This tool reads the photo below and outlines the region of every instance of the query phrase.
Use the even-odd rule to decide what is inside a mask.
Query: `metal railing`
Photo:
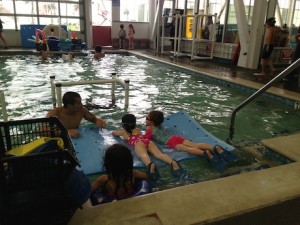
[[[3,117],[3,121],[6,122],[8,121],[8,116],[7,111],[5,98],[4,93],[3,91],[0,91],[0,101],[1,109]]]
[[[232,140],[234,135],[234,125],[236,113],[245,106],[257,97],[263,93],[269,88],[276,82],[280,80],[290,73],[294,71],[296,69],[300,67],[300,58],[297,60],[279,74],[274,78],[258,90],[248,98],[236,107],[232,112],[230,122],[230,129],[229,140]]]
[[[118,78],[117,77],[115,73],[112,73],[112,79],[94,80],[83,81],[67,82],[55,82],[55,76],[50,76],[51,90],[53,107],[55,108],[56,106],[61,107],[62,105],[62,92],[61,87],[80,85],[93,84],[101,84],[110,83],[112,84],[111,91],[112,102],[115,102],[115,95],[116,83],[121,85],[124,89],[125,93],[125,108],[127,108],[129,103],[129,80],[124,80],[124,81]]]

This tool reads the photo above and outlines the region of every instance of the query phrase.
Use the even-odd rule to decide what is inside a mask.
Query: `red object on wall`
[[[106,46],[110,46],[112,45],[111,34],[111,26],[94,26],[92,27],[93,37],[93,47],[95,47],[97,45]]]

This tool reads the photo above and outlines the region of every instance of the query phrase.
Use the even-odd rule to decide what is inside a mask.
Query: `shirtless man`
[[[267,65],[269,65],[271,73],[271,74],[274,73],[275,70],[272,63],[271,54],[274,48],[275,43],[276,39],[276,32],[275,25],[276,21],[274,17],[267,19],[265,24],[266,26],[266,34],[264,40],[264,46],[262,51],[261,60],[262,72],[260,73],[256,73],[253,75],[264,76],[266,75],[266,69]]]
[[[46,117],[50,117],[57,116],[64,126],[65,126],[69,133],[71,137],[79,137],[80,135],[79,131],[76,129],[80,127],[79,126],[82,119],[83,118],[91,122],[95,123],[98,127],[102,128],[106,126],[106,124],[104,120],[100,118],[98,118],[82,105],[82,101],[81,97],[78,93],[74,92],[66,92],[63,97],[63,107],[60,107],[52,109],[47,113]]]

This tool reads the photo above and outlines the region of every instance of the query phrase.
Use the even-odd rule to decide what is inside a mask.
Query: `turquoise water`
[[[0,88],[5,94],[9,119],[23,119],[43,117],[52,106],[50,83],[50,76],[55,75],[57,81],[73,81],[111,78],[111,73],[117,73],[120,79],[130,79],[129,105],[128,109],[124,109],[124,92],[120,86],[116,89],[116,107],[108,109],[93,109],[93,113],[106,119],[109,129],[119,128],[120,119],[126,111],[136,115],[141,128],[145,126],[145,117],[150,110],[155,109],[164,111],[166,115],[182,110],[186,111],[207,130],[220,139],[226,140],[229,135],[230,116],[233,109],[249,95],[243,93],[239,90],[218,85],[211,83],[202,77],[183,72],[132,56],[119,55],[111,54],[99,61],[93,61],[87,57],[76,58],[74,62],[65,62],[61,59],[50,59],[48,63],[43,63],[35,56],[16,56],[0,58],[0,74],[1,84]],[[299,112],[290,107],[266,98],[260,97],[248,105],[237,114],[235,124],[235,135],[233,141],[233,145],[240,149],[246,146],[258,144],[261,139],[293,133],[300,130]],[[78,91],[85,102],[90,102],[101,105],[110,105],[111,87],[108,83],[104,85],[91,85],[64,87],[61,91]],[[206,163],[198,160],[190,160],[182,163],[186,168],[190,168],[191,172],[198,174],[198,180],[205,179],[201,176],[206,173]],[[254,156],[247,156],[247,159],[257,163],[258,159]],[[164,168],[161,173],[169,173],[169,168]],[[84,121],[83,126],[89,124]],[[198,171],[193,168],[200,167]],[[199,167],[199,163],[204,165]],[[212,171],[208,167],[208,172]]]

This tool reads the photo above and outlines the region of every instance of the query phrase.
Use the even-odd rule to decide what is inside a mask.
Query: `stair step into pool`
[[[296,133],[298,134],[288,135],[290,136],[284,136],[267,139],[262,140],[261,143],[266,147],[271,150],[276,152],[296,162],[300,160],[300,133]]]

